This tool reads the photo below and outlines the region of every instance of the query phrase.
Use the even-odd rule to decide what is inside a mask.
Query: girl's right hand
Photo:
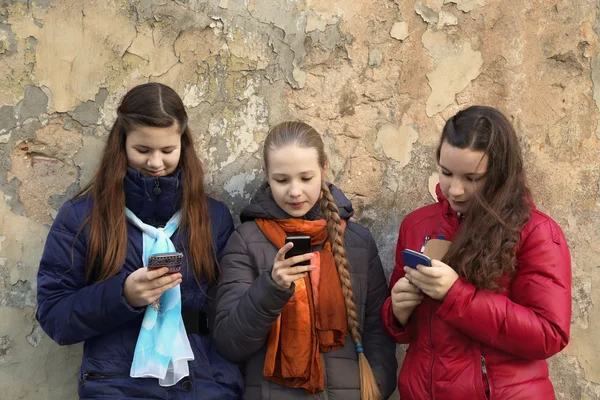
[[[124,296],[128,303],[133,307],[142,307],[152,303],[159,298],[166,291],[176,286],[181,283],[182,277],[181,273],[177,273],[164,275],[169,271],[167,267],[151,270],[147,268],[140,268],[128,276],[124,284]]]
[[[424,296],[418,288],[410,283],[406,277],[401,277],[393,287],[391,293],[391,301],[394,315],[398,321],[402,326],[406,326],[409,318],[416,306],[420,304]]]
[[[308,253],[285,259],[285,254],[293,247],[293,243],[290,242],[285,245],[277,252],[272,269],[271,276],[274,282],[279,286],[283,288],[289,288],[294,281],[305,277],[309,271],[315,270],[316,266],[311,265],[292,266],[303,261],[312,259],[315,255],[312,253]]]

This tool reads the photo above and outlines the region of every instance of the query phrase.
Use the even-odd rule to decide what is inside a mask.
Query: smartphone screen
[[[179,252],[170,252],[168,253],[164,253],[154,254],[149,257],[148,262],[148,269],[157,269],[165,267],[169,268],[168,274],[179,272],[182,264],[183,258],[183,254]]]
[[[285,243],[291,242],[295,245],[286,253],[285,258],[290,258],[299,255],[310,253],[311,249],[311,240],[309,236],[289,236],[285,238]],[[306,260],[294,265],[310,265],[310,260]]]

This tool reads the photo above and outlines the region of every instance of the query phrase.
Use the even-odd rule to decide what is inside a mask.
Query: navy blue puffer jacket
[[[131,308],[123,296],[123,285],[128,275],[142,266],[142,233],[128,222],[128,239],[126,260],[119,273],[106,281],[93,284],[86,282],[86,254],[89,228],[78,235],[79,230],[92,208],[92,199],[84,197],[66,202],[61,208],[48,235],[38,274],[38,305],[37,318],[44,331],[61,346],[84,342],[84,351],[79,380],[79,395],[81,399],[237,399],[242,395],[243,379],[239,368],[219,355],[211,341],[210,335],[189,334],[189,338],[195,358],[190,364],[190,376],[171,387],[160,387],[157,379],[131,378],[129,372],[137,339],[144,313],[144,308]],[[145,223],[157,226],[164,225],[179,207],[181,196],[180,172],[159,179],[157,184],[154,178],[147,178],[129,168],[125,180],[126,205]],[[234,227],[231,216],[226,204],[207,198],[214,243],[219,257]],[[210,289],[206,283],[197,284],[192,271],[184,261],[182,268],[183,280],[181,287],[183,309],[202,310],[207,309],[206,294]],[[185,233],[177,232],[171,238],[178,251],[182,251],[187,239]],[[155,195],[153,190],[157,185],[161,194]]]

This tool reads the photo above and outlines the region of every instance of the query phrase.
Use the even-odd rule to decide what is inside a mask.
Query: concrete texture
[[[600,54],[598,44],[600,7],[595,0],[526,0],[517,5],[507,0],[426,0],[420,1],[348,0],[207,0],[27,1],[0,1],[0,321],[0,399],[76,399],[76,378],[82,346],[57,347],[41,330],[34,319],[36,272],[47,231],[59,206],[90,180],[121,97],[131,86],[155,80],[176,88],[188,109],[198,151],[204,161],[209,192],[228,203],[236,216],[262,180],[261,145],[269,126],[288,119],[300,119],[313,125],[323,134],[330,159],[329,177],[353,199],[359,220],[371,228],[379,245],[387,275],[391,270],[398,225],[408,212],[432,201],[437,176],[434,152],[445,119],[470,104],[488,104],[504,110],[519,131],[530,185],[538,207],[555,218],[565,231],[573,257],[573,301],[572,342],[566,350],[549,361],[558,399],[600,399],[600,347],[596,344],[600,325]]]

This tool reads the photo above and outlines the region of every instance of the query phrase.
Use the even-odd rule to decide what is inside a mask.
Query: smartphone
[[[310,253],[311,249],[311,240],[310,236],[288,236],[285,240],[285,244],[291,242],[295,245],[285,254],[285,259],[304,254]],[[310,260],[305,260],[294,265],[310,265]]]
[[[148,269],[152,270],[157,269],[164,267],[168,267],[170,271],[166,273],[169,274],[175,273],[180,271],[183,259],[183,254],[179,252],[170,252],[166,253],[160,253],[151,255],[148,260]]]
[[[431,259],[427,256],[421,253],[408,249],[404,249],[402,255],[404,265],[416,269],[418,265],[431,266]]]

